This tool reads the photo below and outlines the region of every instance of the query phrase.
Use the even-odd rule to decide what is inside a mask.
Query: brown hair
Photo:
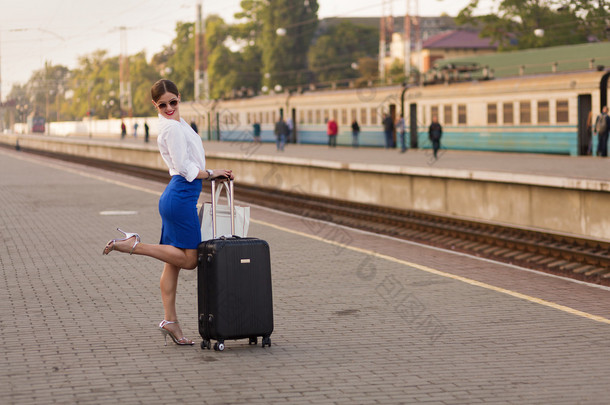
[[[151,89],[151,95],[152,99],[155,103],[167,92],[171,93],[179,97],[179,92],[177,86],[171,81],[167,79],[161,79],[154,84]]]

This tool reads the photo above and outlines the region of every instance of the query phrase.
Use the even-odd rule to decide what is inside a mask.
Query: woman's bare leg
[[[177,322],[178,320],[176,308],[176,295],[180,268],[168,263],[165,263],[163,272],[160,279],[160,286],[165,316],[164,319],[173,322]],[[178,323],[164,325],[164,328],[172,332],[177,339],[181,339],[183,335],[182,331]]]
[[[170,245],[152,244],[138,243],[131,253],[152,257],[181,269],[186,269],[191,270],[197,267],[197,253],[196,249],[182,249]],[[114,250],[127,253],[131,252],[135,239],[131,238],[125,241],[118,241],[114,243],[113,251]]]
[[[173,322],[178,321],[175,303],[176,301],[176,294],[180,269],[177,267],[168,263],[165,263],[162,275],[161,274],[160,285],[161,293],[164,310],[164,319]]]

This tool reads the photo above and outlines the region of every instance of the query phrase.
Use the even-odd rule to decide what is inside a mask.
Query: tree
[[[510,50],[573,44],[587,42],[593,31],[600,30],[586,21],[602,21],[598,14],[608,17],[608,11],[603,0],[493,0],[494,12],[486,15],[477,15],[479,0],[472,0],[459,14],[456,21],[460,24],[470,24],[482,26],[481,36],[492,39],[498,43],[500,50]],[[603,11],[592,6],[595,2]]]
[[[176,36],[171,45],[171,52],[168,58],[166,68],[171,76],[171,80],[175,83],[180,91],[183,100],[192,100],[194,97],[194,64],[195,56],[194,33],[195,28],[194,23],[188,23],[178,22],[176,25]]]
[[[261,18],[263,26],[261,42],[263,73],[263,83],[270,87],[280,85],[285,87],[301,84],[308,82],[307,57],[309,47],[317,26],[317,17],[318,5],[317,0],[269,0],[261,12]]]
[[[153,83],[159,79],[159,74],[151,64],[147,62],[145,53],[143,51],[130,57],[129,65],[133,103],[133,112],[134,116],[148,116],[154,113],[154,108],[151,102],[151,98],[150,89]]]
[[[257,0],[241,0],[242,11],[235,14],[235,18],[239,20],[240,22],[230,27],[230,35],[235,42],[240,45],[240,52],[243,59],[243,63],[240,75],[242,82],[242,87],[248,89],[250,92],[257,93],[262,86],[262,69],[263,65],[262,58],[263,51],[261,46],[261,42],[263,27],[262,18],[265,8],[265,3]]]
[[[359,73],[355,68],[359,59],[367,56],[375,57],[378,49],[379,34],[377,28],[353,24],[347,21],[343,21],[339,24],[329,28],[327,32],[318,37],[310,49],[308,55],[309,67],[318,82],[323,82],[354,78],[358,77]]]
[[[562,6],[562,10],[566,9],[570,10],[580,16],[583,22],[584,30],[590,40],[608,41],[608,33],[610,13],[610,3],[606,0],[569,0],[567,5]]]
[[[358,70],[360,74],[361,78],[360,84],[368,83],[366,82],[370,81],[378,80],[379,74],[379,68],[378,59],[373,57],[363,57],[358,60]]]
[[[64,66],[58,65],[53,65],[48,62],[46,62],[43,68],[33,73],[26,86],[26,96],[29,100],[33,112],[45,117],[48,121],[56,121],[60,116],[60,101],[66,90],[66,83],[69,76],[69,69]]]
[[[242,26],[233,26],[226,24],[220,16],[210,15],[206,20],[206,40],[208,75],[210,86],[210,97],[214,99],[234,96],[237,92],[247,88],[251,90],[260,88],[260,53],[254,43],[243,39],[246,35]]]
[[[78,67],[72,73],[69,85],[72,91],[71,100],[69,104],[69,114],[75,119],[81,119],[89,115],[104,118],[111,116],[120,117],[119,96],[119,57],[108,58],[106,50],[99,50],[79,58]]]
[[[238,54],[230,50],[225,44],[230,36],[229,27],[220,16],[211,16],[206,19],[206,46],[208,50],[208,74],[210,85],[210,97],[214,99],[218,98],[229,97],[234,89],[239,87],[239,76],[238,71],[244,68]]]

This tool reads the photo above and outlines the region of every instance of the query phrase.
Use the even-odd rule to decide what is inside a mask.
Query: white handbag
[[[222,181],[216,186],[216,180],[212,180],[212,203],[204,203],[199,212],[199,217],[201,228],[202,241],[205,241],[223,236],[229,237],[233,235],[241,237],[246,237],[248,232],[250,217],[250,207],[234,206],[233,191],[233,180]],[[223,189],[226,191],[228,205],[219,205],[219,199]]]

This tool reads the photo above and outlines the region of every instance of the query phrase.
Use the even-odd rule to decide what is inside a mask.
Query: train
[[[274,127],[280,117],[292,120],[294,127],[289,142],[304,144],[326,144],[328,139],[326,132],[326,121],[333,116],[339,127],[337,145],[352,146],[351,122],[356,119],[360,127],[359,146],[386,147],[381,117],[388,113],[394,121],[403,113],[406,122],[408,143],[411,148],[431,148],[427,130],[433,116],[437,116],[443,128],[442,148],[447,149],[577,155],[585,155],[595,148],[596,137],[591,136],[591,122],[607,103],[609,70],[597,68],[588,70],[529,75],[505,78],[448,82],[417,86],[403,85],[371,86],[321,90],[301,89],[294,91],[207,102],[185,102],[181,107],[181,116],[187,120],[195,121],[209,139],[228,141],[252,141],[253,122],[259,122],[262,130],[261,139],[265,142],[275,142]]]
[[[45,133],[45,126],[46,122],[45,118],[39,115],[32,115],[27,118],[27,124],[29,132],[36,133]]]

